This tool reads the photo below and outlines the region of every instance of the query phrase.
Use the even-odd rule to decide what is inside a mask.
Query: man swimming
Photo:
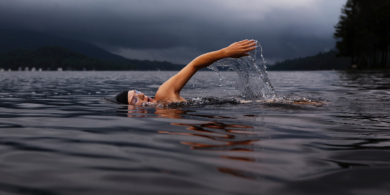
[[[249,51],[256,49],[256,42],[253,40],[244,40],[239,42],[236,42],[225,48],[215,51],[204,54],[199,56],[193,60],[186,66],[180,71],[161,85],[155,95],[155,98],[153,99],[146,96],[141,92],[136,90],[124,91],[118,94],[115,98],[118,103],[127,104],[137,106],[139,106],[145,103],[158,103],[181,102],[186,100],[179,95],[182,89],[194,74],[199,70],[208,66],[221,59],[226,58],[238,58],[246,56],[249,56]]]

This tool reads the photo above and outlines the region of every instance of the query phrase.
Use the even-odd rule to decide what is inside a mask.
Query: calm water
[[[217,104],[193,106],[175,109],[137,108],[114,104],[104,100],[120,91],[134,88],[153,96],[159,85],[176,72],[0,72],[0,194],[224,194],[389,194],[390,183],[390,73],[302,72],[270,72],[269,77],[278,95],[290,98],[305,98],[327,102],[322,107],[278,103]],[[189,83],[182,93],[183,98],[212,97],[219,99],[228,99],[237,95],[231,83],[223,81],[220,88],[218,77],[212,72],[199,72]],[[221,76],[227,78],[235,73],[223,72]]]

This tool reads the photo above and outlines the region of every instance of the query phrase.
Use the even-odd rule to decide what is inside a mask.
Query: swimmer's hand
[[[227,57],[236,58],[244,57],[245,56],[249,56],[249,54],[248,52],[253,50],[256,49],[256,41],[252,40],[245,40],[237,42],[236,42],[227,47],[221,50],[223,51],[225,56]]]

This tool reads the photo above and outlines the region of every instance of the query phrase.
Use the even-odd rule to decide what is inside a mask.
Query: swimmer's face
[[[156,103],[157,101],[152,99],[140,92],[135,90],[130,90],[132,91],[128,91],[128,104],[131,105],[139,106],[143,103],[145,102]]]

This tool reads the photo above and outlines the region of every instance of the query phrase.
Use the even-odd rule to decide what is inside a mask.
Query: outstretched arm
[[[165,100],[168,101],[180,101],[180,91],[186,84],[193,75],[199,70],[208,66],[217,61],[221,59],[230,57],[234,58],[238,58],[249,55],[248,52],[255,49],[256,42],[252,40],[245,40],[238,42],[236,42],[227,47],[220,50],[207,53],[197,57],[192,61],[178,73],[172,77],[160,86],[154,98],[161,101]]]

